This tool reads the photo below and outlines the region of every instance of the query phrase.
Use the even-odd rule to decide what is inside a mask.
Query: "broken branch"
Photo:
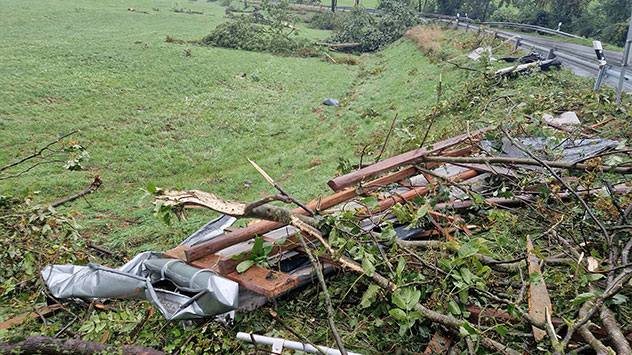
[[[99,175],[96,175],[93,181],[88,188],[74,195],[65,198],[55,202],[51,203],[50,207],[56,207],[75,200],[79,198],[92,193],[96,191],[103,183]]]

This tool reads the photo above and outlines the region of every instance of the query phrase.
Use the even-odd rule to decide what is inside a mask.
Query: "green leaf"
[[[477,253],[479,248],[478,244],[476,240],[473,240],[463,245],[459,249],[458,254],[459,258],[463,259],[471,256]]]
[[[438,265],[444,269],[444,271],[448,271],[451,269],[451,265],[450,261],[449,261],[445,259],[439,259],[437,262]]]
[[[276,245],[283,245],[286,241],[286,237],[285,236],[278,239],[273,243]]]
[[[416,312],[411,312],[408,314],[408,318],[412,320],[419,320],[419,321],[423,319],[423,315],[419,312],[415,311]]]
[[[146,190],[150,193],[154,194],[156,191],[156,187],[153,183],[149,182],[146,185]]]
[[[586,278],[589,283],[590,282],[598,280],[606,276],[602,275],[604,274],[600,274],[590,273],[586,275]]]
[[[502,325],[500,325],[496,327],[496,330],[499,335],[504,336],[508,333],[508,329],[504,326]]]
[[[463,281],[467,284],[472,284],[472,280],[476,278],[476,277],[469,269],[464,267],[465,268],[461,268],[460,271]]]
[[[375,272],[375,267],[368,257],[365,256],[362,260],[362,267],[364,271],[367,276],[373,276]]]
[[[479,331],[475,328],[467,321],[466,321],[461,325],[460,330],[460,332],[462,336],[466,336],[477,335],[479,334]]]
[[[242,262],[237,265],[236,270],[238,273],[242,273],[246,271],[252,266],[253,266],[255,262],[251,259],[248,259]]]
[[[403,298],[401,294],[401,290],[398,290],[392,294],[392,302],[399,307],[403,309],[407,308],[406,307],[406,302],[404,298]]]
[[[595,293],[589,292],[587,293],[583,293],[576,296],[571,302],[576,305],[585,303],[587,301],[595,297]]]
[[[258,235],[255,239],[251,252],[254,255],[259,256],[264,254],[263,247],[264,240],[263,237],[259,236]]]
[[[468,300],[468,289],[466,288],[459,291],[458,296],[459,294],[459,299],[462,303],[467,304]]]
[[[407,320],[407,316],[405,312],[402,310],[398,308],[394,308],[394,309],[389,310],[389,314],[395,318],[400,321],[405,321]]]
[[[396,274],[397,278],[401,278],[401,275],[404,269],[406,264],[405,260],[401,255],[398,261],[398,264],[396,268]]]
[[[371,284],[365,292],[360,303],[360,307],[363,309],[369,307],[376,298],[377,294],[378,289],[379,291],[379,286],[375,284]]]
[[[625,295],[619,294],[615,294],[611,299],[613,304],[618,305],[622,304],[626,302],[627,302],[627,298]]]
[[[399,289],[393,294],[392,298],[393,302],[399,307],[405,310],[411,310],[414,306],[419,300],[421,296],[421,291],[411,287],[406,287],[408,288]]]
[[[370,210],[377,206],[378,206],[378,200],[377,196],[369,196],[362,200],[360,203],[366,206]]]
[[[461,312],[460,308],[457,303],[453,300],[450,300],[449,304],[448,302],[448,311],[453,314],[456,315],[460,314]]]
[[[244,252],[231,256],[232,260],[239,260],[243,258],[246,254],[246,252]]]

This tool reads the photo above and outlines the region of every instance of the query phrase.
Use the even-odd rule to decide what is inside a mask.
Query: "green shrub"
[[[378,7],[384,12],[377,16],[373,16],[366,10],[362,8],[354,8],[346,17],[342,31],[338,33],[328,40],[331,42],[344,43],[360,43],[360,46],[349,48],[350,51],[368,52],[375,51],[386,45],[391,43],[400,38],[406,30],[418,24],[420,20],[411,7],[405,3],[392,0],[383,0]]]
[[[231,20],[218,26],[207,36],[201,40],[201,44],[220,47],[252,51],[268,52],[276,54],[291,55],[301,55],[301,50],[310,46],[309,40],[297,37],[296,28],[289,23],[294,19],[289,15],[287,0],[276,3],[265,1],[262,4],[262,11],[256,11],[249,15],[233,16]]]
[[[202,44],[220,47],[238,49],[252,51],[269,52],[274,54],[297,55],[301,49],[309,46],[308,41],[291,37],[291,32],[276,30],[269,26],[253,23],[244,17],[240,17],[232,20],[219,25],[209,35],[202,39]]]
[[[338,31],[342,30],[344,27],[344,21],[346,13],[338,12],[334,13],[330,11],[325,11],[314,14],[309,20],[309,27],[316,29]]]

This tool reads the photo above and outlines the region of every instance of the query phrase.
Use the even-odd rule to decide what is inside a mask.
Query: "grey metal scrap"
[[[231,216],[223,215],[211,221],[192,234],[179,244],[180,246],[185,245],[190,247],[205,241],[213,238],[223,233],[225,228],[230,227],[236,220],[236,218]]]
[[[607,150],[616,148],[620,142],[606,139],[562,139],[534,137],[521,137],[516,139],[523,149],[528,149],[543,159],[552,160],[557,160],[574,163],[577,163],[595,156]],[[515,146],[507,139],[503,139],[500,156],[523,158],[529,157],[522,150]]]
[[[225,313],[237,309],[239,285],[235,282],[222,277],[209,269],[201,269],[190,266],[178,259],[164,259],[159,253],[142,252],[117,270],[97,264],[89,264],[84,266],[70,265],[49,265],[41,271],[42,277],[54,297],[63,299],[74,298],[86,299],[123,298],[133,298],[146,299],[155,305],[168,320],[176,320],[202,318]],[[211,238],[222,233],[223,229],[234,222],[234,218],[223,216],[206,225],[186,240],[194,243]]]

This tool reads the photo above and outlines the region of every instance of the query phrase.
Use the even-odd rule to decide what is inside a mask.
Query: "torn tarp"
[[[64,299],[71,298],[92,299],[115,298],[135,298],[146,299],[153,303],[167,319],[172,320],[200,318],[212,316],[228,312],[238,307],[238,283],[219,276],[211,269],[200,269],[190,266],[178,259],[163,259],[159,253],[143,252],[117,270],[96,264],[89,264],[85,266],[67,265],[49,265],[40,273],[54,297]],[[187,239],[195,243],[218,235],[224,228],[233,223],[234,219],[223,216],[211,222]]]

